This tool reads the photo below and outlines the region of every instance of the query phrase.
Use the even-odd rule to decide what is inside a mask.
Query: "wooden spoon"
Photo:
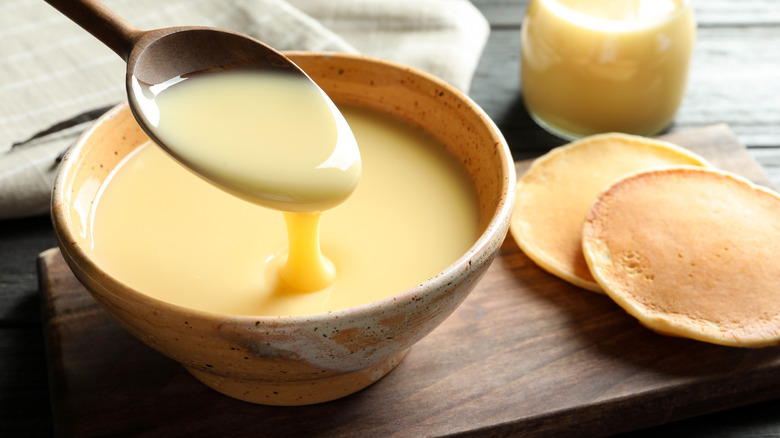
[[[285,56],[251,37],[227,30],[202,27],[175,27],[146,31],[136,29],[97,0],[45,0],[105,44],[126,61],[126,88],[129,106],[137,122],[153,141],[190,170],[220,187],[261,205],[286,211],[319,211],[342,202],[354,190],[360,177],[360,156],[356,141],[348,125],[333,103],[306,74]],[[225,70],[249,70],[298,75],[318,90],[313,94],[330,108],[337,133],[333,142],[323,140],[316,151],[305,149],[309,158],[295,160],[297,167],[287,166],[280,172],[265,172],[274,175],[270,180],[255,178],[265,168],[234,165],[250,159],[273,166],[280,162],[259,159],[243,146],[232,148],[215,146],[219,159],[210,154],[206,157],[188,144],[165,143],[163,131],[158,129],[159,109],[154,102],[152,87],[162,89],[193,74]],[[319,102],[301,100],[300,105],[316,106]],[[326,158],[319,162],[324,151]],[[225,162],[230,168],[225,172]]]
[[[142,129],[160,146],[165,147],[148,123],[134,95],[139,92],[137,86],[135,92],[132,85],[133,77],[146,88],[180,76],[209,71],[247,69],[258,69],[295,74],[308,78],[306,74],[285,56],[261,42],[242,34],[222,29],[191,26],[173,27],[147,31],[138,30],[97,0],[44,0],[98,39],[115,52],[127,63],[126,76],[126,89],[131,110]]]

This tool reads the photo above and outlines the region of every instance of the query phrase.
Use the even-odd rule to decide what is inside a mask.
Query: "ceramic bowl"
[[[426,282],[386,299],[348,309],[306,316],[274,317],[235,316],[194,311],[151,298],[108,275],[89,252],[84,232],[89,209],[103,181],[128,153],[147,140],[125,104],[118,105],[98,120],[67,154],[57,175],[52,198],[52,219],[61,252],[76,277],[109,314],[137,338],[181,364],[200,381],[226,395],[250,402],[273,405],[304,405],[333,400],[363,389],[388,373],[402,360],[409,348],[440,324],[467,296],[493,260],[506,235],[514,202],[515,168],[505,140],[490,118],[463,93],[428,74],[397,64],[362,56],[295,52],[287,54],[323,88],[336,103],[353,104],[381,111],[419,126],[441,141],[466,167],[478,190],[482,232],[475,244],[454,263]]]

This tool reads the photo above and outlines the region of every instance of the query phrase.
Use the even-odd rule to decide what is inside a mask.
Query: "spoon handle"
[[[44,0],[49,4],[94,36],[126,61],[136,41],[144,32],[137,29],[111,10],[98,0]]]

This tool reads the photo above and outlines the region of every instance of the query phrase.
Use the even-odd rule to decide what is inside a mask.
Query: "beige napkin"
[[[117,55],[41,0],[1,0],[0,5],[0,174],[0,219],[41,214],[48,212],[52,184],[60,156],[102,112],[124,99],[124,63]],[[150,29],[182,25],[200,25],[227,28],[250,35],[280,50],[305,50],[361,53],[405,64],[431,73],[467,92],[489,32],[487,21],[468,0],[104,0],[105,4],[139,29]]]

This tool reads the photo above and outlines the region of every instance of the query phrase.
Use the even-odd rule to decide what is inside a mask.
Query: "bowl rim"
[[[414,286],[379,300],[342,309],[303,315],[268,316],[248,315],[233,315],[190,308],[161,300],[134,289],[101,269],[77,242],[72,231],[69,227],[65,204],[65,192],[70,188],[65,186],[68,176],[76,171],[78,160],[75,160],[87,146],[89,138],[100,126],[124,111],[130,112],[127,101],[119,103],[95,120],[66,153],[57,172],[51,198],[51,217],[54,229],[61,251],[67,252],[66,261],[75,274],[93,278],[88,272],[100,273],[102,283],[108,282],[109,286],[101,288],[113,297],[125,301],[132,300],[139,303],[147,303],[151,308],[202,319],[222,322],[231,321],[241,325],[248,323],[256,325],[266,323],[279,327],[321,323],[340,318],[353,318],[370,313],[393,303],[410,301],[441,284],[446,284],[458,277],[459,273],[465,271],[472,261],[489,252],[491,246],[500,247],[508,231],[508,226],[514,206],[516,173],[510,149],[502,133],[494,122],[470,97],[445,81],[421,70],[398,63],[366,55],[330,52],[289,51],[285,55],[341,59],[380,64],[384,67],[410,73],[457,98],[462,105],[479,117],[493,136],[496,153],[500,157],[502,180],[500,187],[502,191],[497,200],[497,205],[483,231],[465,253],[435,275]],[[80,267],[78,263],[83,264],[87,269]],[[118,295],[114,290],[122,290]]]

